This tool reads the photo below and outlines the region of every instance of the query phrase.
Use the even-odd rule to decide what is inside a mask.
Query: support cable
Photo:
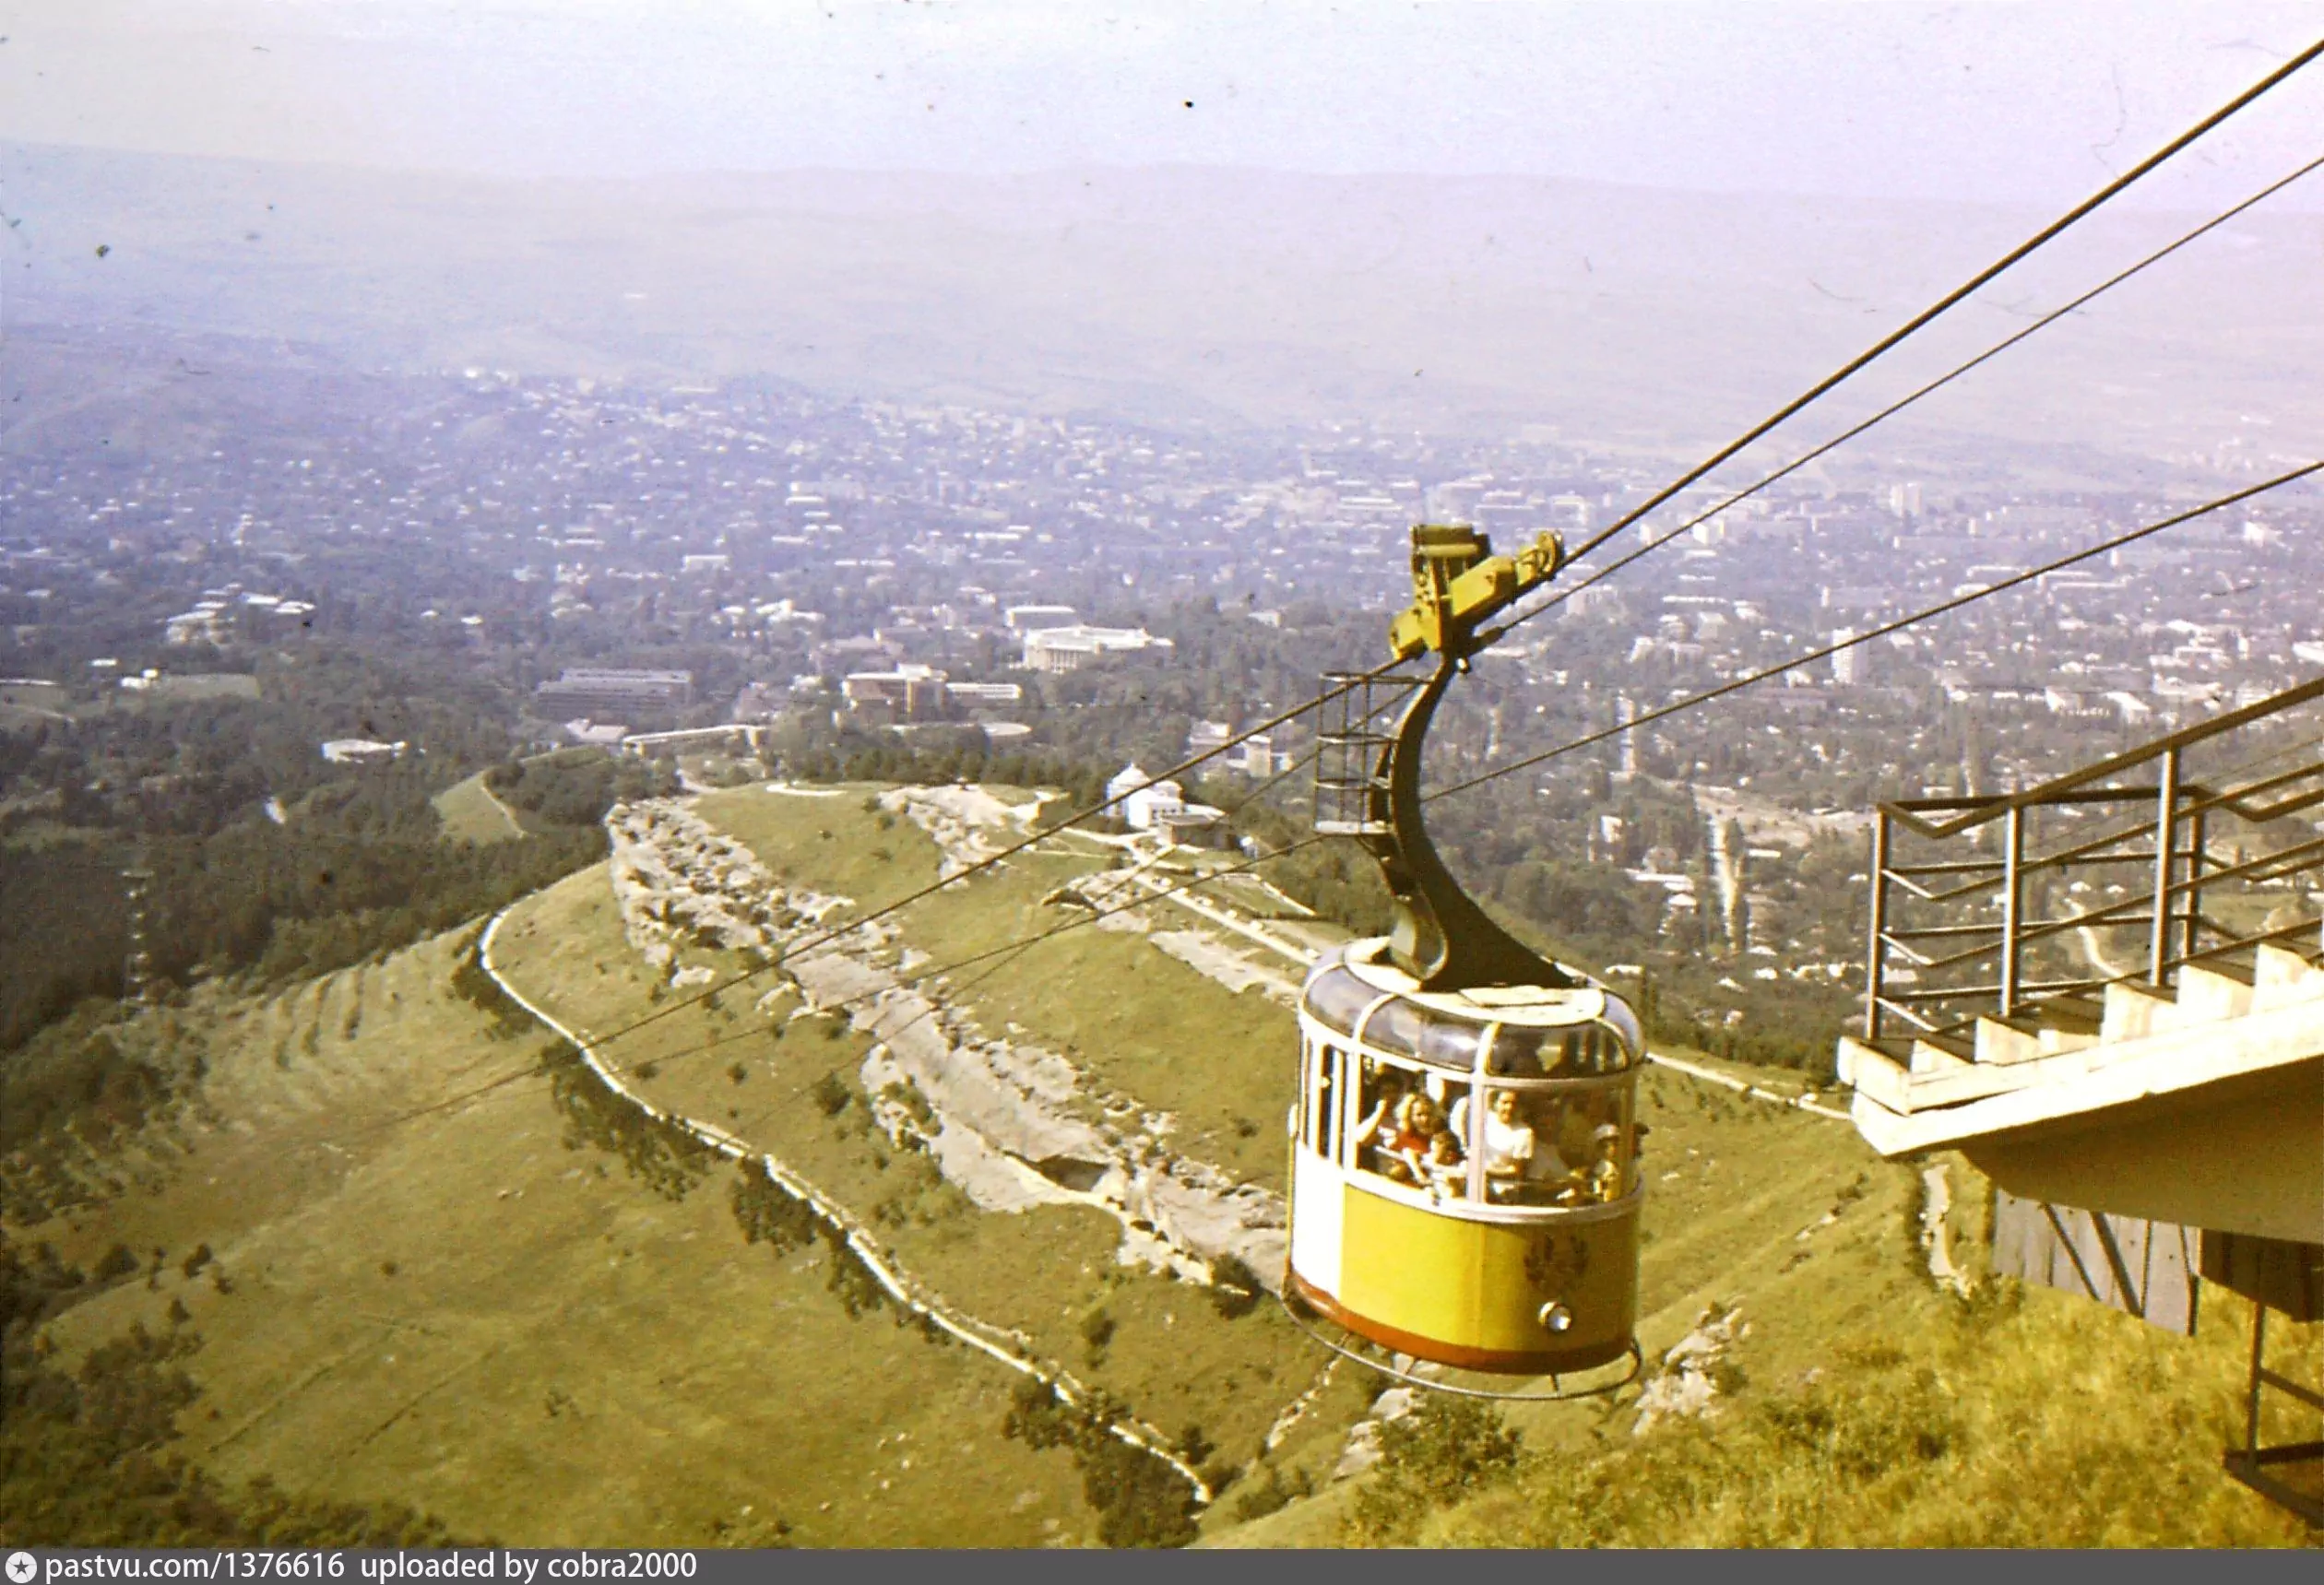
[[[2117,177],[1880,340],[1590,538],[1572,553],[1577,558],[1590,553],[1827,394],[2178,154],[2324,54],[2324,39],[2319,39]]]
[[[1857,373],[2298,72],[2324,53],[2324,40],[2318,40],[2069,210],[1961,286],[1585,542],[1572,555],[1586,555]],[[1140,789],[1131,789],[1002,849],[973,865],[840,925],[755,968],[661,1009],[601,1038],[605,1044],[768,971],[788,958],[881,919],[958,881],[994,866],[1049,835],[1105,811]],[[1284,724],[1391,668],[1381,666],[1250,728],[1150,779],[1146,786],[1186,772],[1254,735]]]
[[[2297,181],[2324,167],[2324,156],[2319,156],[2050,312],[1957,366],[1681,524],[1555,593],[1539,605],[1515,615],[1503,626],[1504,633],[1565,602],[1571,597],[1605,580],[1710,519],[1732,508],[1878,425],[2128,280]]]
[[[2096,543],[2092,546],[1851,637],[1745,675],[1613,726],[1429,793],[1424,802],[1447,798],[1741,691],[1757,683],[1929,620],[2299,480],[2324,472],[2324,459],[2318,459],[2188,510]]]
[[[1055,938],[1117,915],[1167,900],[1212,882],[1253,870],[1257,867],[1331,839],[1321,834],[1313,834],[1274,852],[1196,875],[1188,880],[1104,908],[1096,908],[1031,935],[1019,937],[951,962],[916,971],[919,983],[997,958],[1011,957]],[[713,1038],[701,1046],[624,1064],[608,1063],[616,1074],[628,1074],[644,1063],[675,1060],[764,1031],[745,1030]],[[875,999],[892,988],[882,988],[828,1003],[815,1011],[830,1013]],[[1312,763],[1316,755],[1311,751],[1253,790],[1253,798]],[[604,1041],[592,1036],[592,1045],[601,1048]],[[980,981],[1005,963],[979,976]],[[1097,877],[1114,872],[1098,870]]]
[[[1107,917],[1167,900],[1206,884],[1256,869],[1260,866],[1332,840],[1315,833],[1275,851],[1199,875],[1177,884],[1068,919],[1041,931],[922,971],[922,981],[1001,957],[1012,957],[1062,934],[1098,923]],[[536,1062],[428,1105],[364,1126],[354,1133],[373,1131],[444,1111],[504,1090],[526,1079],[545,1076]],[[628,1074],[646,1062],[668,1062],[705,1052],[737,1040],[766,1034],[765,1029],[753,1027],[717,1036],[692,1047],[609,1066],[616,1074]],[[1316,755],[1311,751],[1253,789],[1250,800],[1311,764]],[[836,1002],[820,1011],[833,1011],[883,994],[885,988]],[[591,1036],[590,1045],[600,1051],[610,1036]],[[979,980],[1005,966],[1004,963],[978,976]],[[765,966],[775,967],[791,952]]]

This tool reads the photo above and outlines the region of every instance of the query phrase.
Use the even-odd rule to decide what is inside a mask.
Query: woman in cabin
[[[1556,1163],[1555,1146],[1545,1148],[1537,1138],[1534,1126],[1523,1117],[1517,1093],[1507,1088],[1491,1091],[1481,1141],[1488,1198],[1498,1204],[1512,1201],[1526,1180],[1543,1176],[1538,1163]],[[1562,1163],[1557,1164],[1556,1176],[1563,1176]]]

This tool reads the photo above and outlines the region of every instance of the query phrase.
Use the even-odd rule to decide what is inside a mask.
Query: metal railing
[[[1978,1017],[2019,1018],[2044,1002],[2053,1016],[2075,1011],[2072,999],[2126,980],[2167,988],[2184,964],[2318,934],[2318,910],[2295,880],[2324,866],[2324,824],[2308,812],[2324,807],[2324,715],[2297,713],[2324,695],[2322,677],[2020,792],[2006,795],[1901,799],[1879,805],[1873,832],[1865,1025],[1868,1039],[1899,1035],[1938,1040],[1973,1029]]]
[[[1314,828],[1321,834],[1337,835],[1376,835],[1388,831],[1386,755],[1395,738],[1396,716],[1427,678],[1416,673],[1365,674],[1332,672],[1323,678],[1328,702],[1319,739],[1315,775]]]

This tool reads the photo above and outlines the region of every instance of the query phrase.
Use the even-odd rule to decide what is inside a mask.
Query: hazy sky
[[[2057,201],[2084,192],[2324,31],[2324,3],[1900,4],[1886,0],[1453,5],[987,3],[966,5],[764,0],[0,0],[0,136],[16,140],[525,175],[825,167],[1008,172],[1084,165],[1210,164],[1332,172],[1524,172],[1690,188]],[[2313,156],[2324,116],[2322,65],[2152,192],[2149,202],[2200,205]]]

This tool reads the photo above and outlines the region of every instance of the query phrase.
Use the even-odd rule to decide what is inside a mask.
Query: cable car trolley
[[[1313,964],[1300,997],[1300,1095],[1294,1110],[1286,1304],[1330,1324],[1324,1342],[1378,1368],[1406,1376],[1405,1360],[1468,1371],[1552,1378],[1547,1394],[1487,1390],[1492,1396],[1565,1396],[1607,1390],[1636,1374],[1638,1217],[1644,1194],[1636,1162],[1635,1079],[1644,1042],[1633,1010],[1582,970],[1547,960],[1509,935],[1464,893],[1436,855],[1421,819],[1421,741],[1449,684],[1501,631],[1482,625],[1556,574],[1563,552],[1551,534],[1512,557],[1492,555],[1488,538],[1466,526],[1418,526],[1412,530],[1415,603],[1391,624],[1395,660],[1437,655],[1430,671],[1334,677],[1336,717],[1321,737],[1316,804],[1318,831],[1354,837],[1376,858],[1394,902],[1393,934],[1336,948]],[[1571,1390],[1559,1379],[1628,1360],[1630,1373]],[[1377,723],[1400,707],[1393,730]]]

